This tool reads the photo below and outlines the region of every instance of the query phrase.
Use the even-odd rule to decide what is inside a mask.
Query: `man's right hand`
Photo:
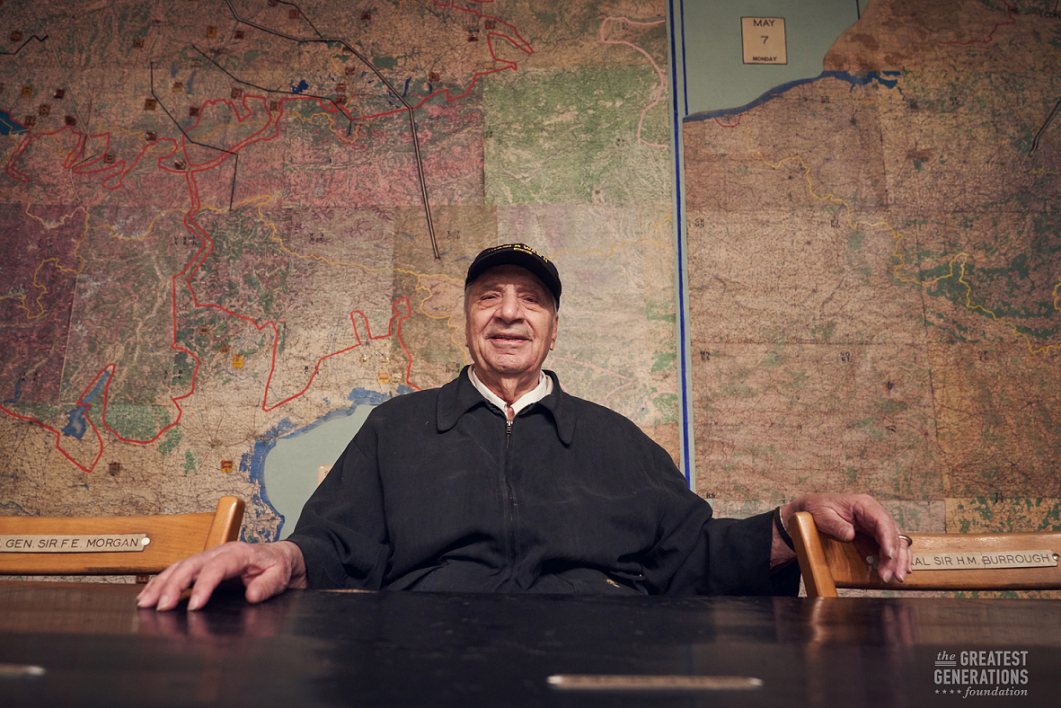
[[[253,603],[261,602],[290,588],[307,588],[307,581],[304,560],[299,546],[287,541],[271,543],[258,543],[230,542],[212,548],[172,565],[150,581],[136,599],[138,607],[168,610],[176,607],[184,590],[193,587],[187,610],[197,610],[204,606],[217,586],[224,580],[240,578],[246,588],[245,595],[247,601]]]

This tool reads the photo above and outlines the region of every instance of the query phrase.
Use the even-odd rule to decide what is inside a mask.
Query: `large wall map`
[[[809,491],[866,491],[891,500],[908,528],[1029,530],[1058,526],[1061,448],[1061,211],[1061,18],[1054,3],[1035,0],[955,0],[943,3],[876,0],[831,49],[819,78],[782,86],[744,108],[690,116],[684,122],[696,452],[699,490],[705,496],[762,506]]]
[[[679,396],[677,367],[666,9],[663,2],[524,0],[383,2],[212,0],[3,3],[0,7],[0,240],[0,514],[82,514],[206,510],[226,492],[250,500],[245,538],[272,539],[286,522],[269,499],[265,460],[287,440],[316,445],[324,423],[359,420],[364,405],[445,382],[466,362],[460,312],[463,271],[478,249],[500,242],[522,240],[555,258],[566,280],[560,339],[550,362],[567,389],[626,414],[677,455]],[[750,105],[688,117],[683,124],[697,490],[725,513],[747,514],[808,491],[869,491],[885,499],[905,527],[918,530],[1027,529],[1058,526],[1061,446],[1059,295],[1061,160],[1061,16],[1047,0],[874,0],[826,56],[823,75],[777,88]],[[315,462],[277,472],[316,480]]]
[[[555,259],[565,279],[560,342],[550,362],[568,390],[618,409],[676,452],[677,387],[665,10],[662,3],[549,1],[287,2],[272,0],[91,1],[76,3],[43,0],[33,3],[0,2],[0,144],[4,148],[0,192],[0,506],[7,515],[167,512],[210,508],[222,493],[249,499],[245,538],[274,539],[281,523],[262,483],[264,460],[276,441],[403,392],[442,384],[466,362],[461,317],[463,273],[476,251],[499,242],[525,241]],[[317,467],[289,471],[316,478]]]

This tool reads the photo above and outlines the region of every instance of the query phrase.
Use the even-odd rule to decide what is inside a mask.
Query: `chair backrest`
[[[219,500],[215,512],[150,516],[104,517],[39,517],[15,516],[0,517],[0,575],[146,575],[158,573],[173,563],[209,548],[238,538],[245,506],[240,498],[225,496]],[[73,552],[12,552],[15,547],[41,548],[70,546],[82,548],[89,544],[99,549],[133,543],[143,549],[133,552],[111,551]],[[121,534],[146,536],[147,542],[118,538]]]
[[[789,525],[808,597],[837,597],[837,588],[905,590],[1028,590],[1061,589],[1061,566],[1057,565],[1061,548],[1061,532],[973,534],[909,534],[914,561],[914,570],[903,583],[883,583],[877,578],[875,565],[880,549],[871,537],[860,534],[851,542],[844,542],[817,531],[812,515],[801,511],[790,518]],[[1022,562],[1052,563],[1044,567],[1006,567]]]

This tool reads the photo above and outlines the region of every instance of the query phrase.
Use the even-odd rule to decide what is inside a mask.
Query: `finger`
[[[874,499],[867,495],[813,495],[808,499],[813,500],[813,508],[812,512],[819,527],[840,540],[847,542],[854,540],[856,532],[860,530],[876,537],[879,525],[891,521],[890,517]]]
[[[850,522],[837,515],[832,514],[818,527],[824,532],[843,542],[850,542],[854,540],[856,532],[856,527]]]
[[[900,582],[904,582],[906,578],[912,571],[912,561],[913,553],[911,548],[906,539],[900,537],[900,558],[898,567],[897,576]]]
[[[879,575],[884,582],[890,582],[894,580],[901,582],[905,579],[903,552],[902,548],[905,544],[900,540],[896,533],[895,537],[890,537],[886,543],[882,543],[881,560],[878,570]],[[883,550],[884,545],[888,545],[889,551]]]
[[[159,591],[165,584],[166,580],[172,573],[172,565],[154,577],[148,582],[138,595],[136,599],[138,607],[143,608],[152,607],[157,602]]]
[[[285,590],[287,586],[286,574],[274,565],[247,582],[245,596],[247,601],[253,603],[259,603]]]
[[[155,605],[156,609],[163,611],[174,609],[180,601],[182,592],[192,585],[202,568],[204,561],[200,554],[180,562],[171,567],[172,573],[166,580],[165,584],[160,588],[157,601]]]
[[[208,601],[219,584],[226,579],[238,576],[239,566],[230,562],[230,556],[224,555],[212,559],[204,565],[196,577],[189,599],[188,606],[188,611],[195,611],[201,609]]]
[[[291,582],[292,572],[291,558],[285,553],[285,547],[281,544],[275,544],[267,547],[263,546],[259,549],[264,557],[259,559],[254,568],[254,573],[244,570],[243,579],[246,588],[245,596],[248,602],[259,603],[286,590]]]
[[[221,582],[239,577],[246,583],[246,575],[260,573],[259,565],[260,549],[242,542],[232,542],[213,548],[201,555],[207,559],[197,576],[190,595],[188,609],[194,611],[203,607]],[[263,548],[269,544],[262,544]]]
[[[174,576],[181,571],[181,567],[186,561],[181,561],[167,568],[149,582],[137,597],[137,605],[141,608],[157,607],[163,596],[170,592],[169,587],[174,581]],[[183,586],[176,591],[178,596]]]
[[[220,580],[213,580],[215,574],[220,573],[222,580],[226,575],[226,569],[232,565],[233,556],[239,556],[238,544],[232,543],[214,547],[171,566],[172,573],[161,590],[156,608],[160,610],[167,610],[175,608],[182,598],[182,593],[194,585],[205,571],[206,578],[200,588],[200,596],[197,604],[200,608]],[[228,576],[233,577],[238,571],[238,562],[235,570],[228,571]]]
[[[907,562],[904,558],[906,544],[899,539],[899,529],[890,515],[874,500],[869,498],[854,507],[856,524],[872,535],[879,547],[879,560],[877,570],[879,576],[883,582],[890,582],[893,578],[901,581],[905,578]]]
[[[882,581],[890,583],[893,578],[897,579],[897,573],[899,567],[900,543],[897,532],[893,535],[886,532],[883,538],[876,538],[880,547],[880,561],[878,567],[878,573]]]
[[[849,542],[854,539],[856,529],[852,519],[847,518],[832,507],[815,507],[811,511],[818,530],[842,541]]]
[[[906,577],[910,571],[910,565],[911,553],[906,541],[901,536],[895,541],[898,549],[893,572],[895,580],[901,583],[905,581]]]

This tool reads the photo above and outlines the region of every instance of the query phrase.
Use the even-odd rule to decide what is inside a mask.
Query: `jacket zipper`
[[[505,511],[507,530],[506,537],[509,565],[507,574],[509,579],[514,577],[516,554],[515,506],[514,495],[508,474],[510,447],[512,432],[513,420],[506,420],[505,443],[505,452],[502,473],[502,478],[504,485],[506,506]]]

